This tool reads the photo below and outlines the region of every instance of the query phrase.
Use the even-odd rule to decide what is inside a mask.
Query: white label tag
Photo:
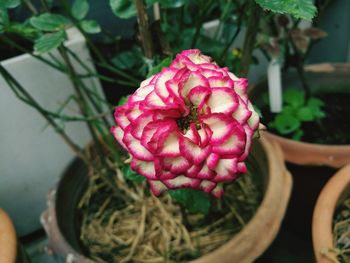
[[[282,90],[281,73],[281,69],[280,65],[276,59],[272,59],[269,64],[267,72],[268,78],[269,99],[270,105],[270,111],[274,113],[278,113],[281,112],[282,108]]]

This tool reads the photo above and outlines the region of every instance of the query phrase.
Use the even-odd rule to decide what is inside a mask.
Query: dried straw
[[[79,204],[82,216],[81,233],[80,238],[90,258],[97,262],[124,262],[146,263],[169,262],[184,262],[196,258],[217,248],[227,241],[242,228],[254,213],[260,202],[261,195],[249,174],[242,176],[237,184],[231,184],[226,190],[224,202],[216,201],[214,210],[207,216],[195,214],[187,214],[185,220],[183,212],[167,193],[158,198],[147,192],[146,183],[133,184],[125,180],[120,170],[114,166],[117,175],[113,180],[120,191],[119,195],[113,195],[105,182],[96,174],[92,174],[89,178],[89,185]],[[185,221],[189,221],[189,225],[184,225]]]

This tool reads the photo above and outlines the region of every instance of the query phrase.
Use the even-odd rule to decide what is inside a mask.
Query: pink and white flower
[[[117,125],[112,127],[111,131],[117,140],[131,155],[131,168],[138,173],[146,177],[154,194],[158,195],[167,189],[186,188],[200,189],[217,197],[223,196],[223,183],[227,183],[236,179],[238,174],[246,172],[246,166],[244,162],[248,155],[253,136],[259,125],[259,118],[247,96],[247,80],[237,77],[226,68],[221,68],[208,57],[201,54],[199,50],[185,50],[175,58],[169,67],[143,81],[134,94],[129,97],[125,105],[117,107],[114,114]]]

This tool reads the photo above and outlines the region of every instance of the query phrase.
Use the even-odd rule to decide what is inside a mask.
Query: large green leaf
[[[315,16],[317,11],[316,7],[313,3],[313,0],[254,0],[264,9],[271,10],[272,12],[281,13],[285,13],[293,15],[294,17],[303,19],[310,20]]]
[[[89,10],[89,5],[87,1],[88,0],[75,0],[73,3],[71,12],[74,17],[79,20],[83,19],[87,14]]]
[[[29,25],[17,23],[12,23],[6,28],[6,32],[10,32],[18,34],[24,37],[25,38],[33,40],[37,38],[39,36],[40,32],[39,30]]]
[[[169,193],[172,198],[186,208],[189,212],[193,213],[197,213],[208,214],[211,203],[209,194],[199,190],[189,189],[177,189],[175,190],[169,190]]]
[[[29,22],[36,28],[43,31],[59,31],[65,28],[66,25],[69,24],[69,20],[65,17],[61,15],[48,13],[45,13],[41,15],[36,17],[32,17]]]
[[[4,0],[5,4],[5,7],[8,8],[14,8],[18,6],[19,4],[20,6],[21,1],[19,0]]]
[[[80,24],[83,30],[87,33],[91,34],[95,34],[101,32],[101,28],[99,24],[94,20],[82,20]]]
[[[6,8],[5,8],[3,3],[0,3],[0,32],[3,32],[4,28],[9,24],[9,19],[8,14]]]
[[[312,121],[314,120],[314,116],[310,108],[306,107],[300,107],[302,108],[298,109],[297,114],[297,118],[302,121]]]
[[[39,53],[43,53],[51,51],[53,49],[57,48],[65,39],[65,31],[62,31],[64,30],[53,33],[48,33],[44,35],[35,41],[34,48],[35,52]]]

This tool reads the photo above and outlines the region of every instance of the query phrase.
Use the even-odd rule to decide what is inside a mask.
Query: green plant
[[[306,98],[305,91],[296,89],[290,88],[285,90],[283,94],[283,108],[281,112],[276,115],[273,121],[268,124],[269,127],[274,128],[278,132],[283,135],[290,135],[295,140],[300,140],[304,133],[302,129],[302,124],[305,122],[318,121],[325,117],[325,112],[321,109],[324,105],[323,101],[313,97]]]

